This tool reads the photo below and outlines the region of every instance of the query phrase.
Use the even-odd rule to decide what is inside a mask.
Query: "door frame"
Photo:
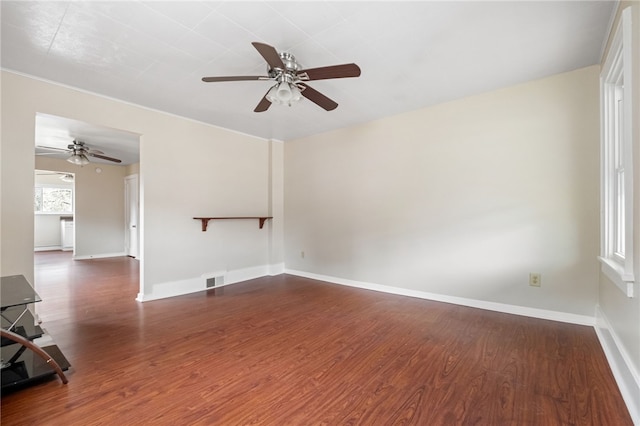
[[[139,175],[136,173],[124,177],[125,213],[125,253],[129,256],[138,259],[140,256],[140,209],[139,202],[140,198],[139,189]],[[136,229],[136,237],[137,241],[135,245],[135,251],[132,253],[130,225],[131,199],[130,189],[132,185],[136,188],[134,206],[136,213],[137,220],[135,225]]]

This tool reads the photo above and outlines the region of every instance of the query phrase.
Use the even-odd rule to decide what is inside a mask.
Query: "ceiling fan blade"
[[[201,81],[208,82],[219,82],[238,81],[242,81],[265,80],[270,80],[270,77],[266,76],[222,76],[220,77],[203,77]]]
[[[267,94],[265,94],[254,110],[254,112],[263,112],[267,110],[268,110],[272,103],[266,98]]]
[[[85,154],[89,156],[90,156],[106,160],[118,163],[121,163],[121,160],[103,155],[94,153],[92,152],[86,152]]]
[[[349,64],[346,64],[322,67],[302,70],[297,73],[297,76],[303,80],[308,81],[339,78],[358,77],[361,75],[361,70],[354,62]]]
[[[319,106],[328,111],[334,110],[338,105],[337,103],[309,86],[305,84],[301,83],[300,84],[304,88],[301,92],[302,95]]]
[[[276,49],[272,46],[263,43],[257,42],[252,42],[252,44],[269,65],[272,68],[276,68],[285,69],[285,66]]]
[[[61,148],[53,147],[43,146],[37,145],[36,148],[38,148],[52,150],[66,152],[67,152],[70,150]]]

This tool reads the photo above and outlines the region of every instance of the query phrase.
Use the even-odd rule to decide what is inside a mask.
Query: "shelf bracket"
[[[201,221],[202,227],[202,231],[205,232],[208,226],[208,222],[211,220],[220,220],[243,219],[258,219],[259,223],[259,228],[262,229],[266,220],[274,218],[272,217],[263,216],[261,217],[194,217],[193,219]]]
[[[202,231],[204,232],[207,230],[208,222],[212,218],[193,218],[196,219],[200,219],[202,224]]]

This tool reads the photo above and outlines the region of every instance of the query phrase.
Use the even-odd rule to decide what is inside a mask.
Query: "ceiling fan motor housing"
[[[279,55],[281,58],[284,64],[287,71],[295,73],[296,72],[301,68],[300,64],[298,64],[295,58],[292,54],[285,52],[280,52]]]
[[[292,83],[297,81],[296,74],[301,68],[300,64],[296,60],[293,54],[285,52],[279,52],[278,54],[282,61],[284,65],[284,70],[278,67],[274,67],[268,66],[268,73],[269,77],[274,79],[280,83],[285,82]]]

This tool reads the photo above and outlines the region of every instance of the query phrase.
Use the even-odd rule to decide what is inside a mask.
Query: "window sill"
[[[634,276],[632,272],[630,273],[625,271],[623,266],[611,259],[599,257],[601,264],[601,270],[627,297],[632,298],[634,297]]]

